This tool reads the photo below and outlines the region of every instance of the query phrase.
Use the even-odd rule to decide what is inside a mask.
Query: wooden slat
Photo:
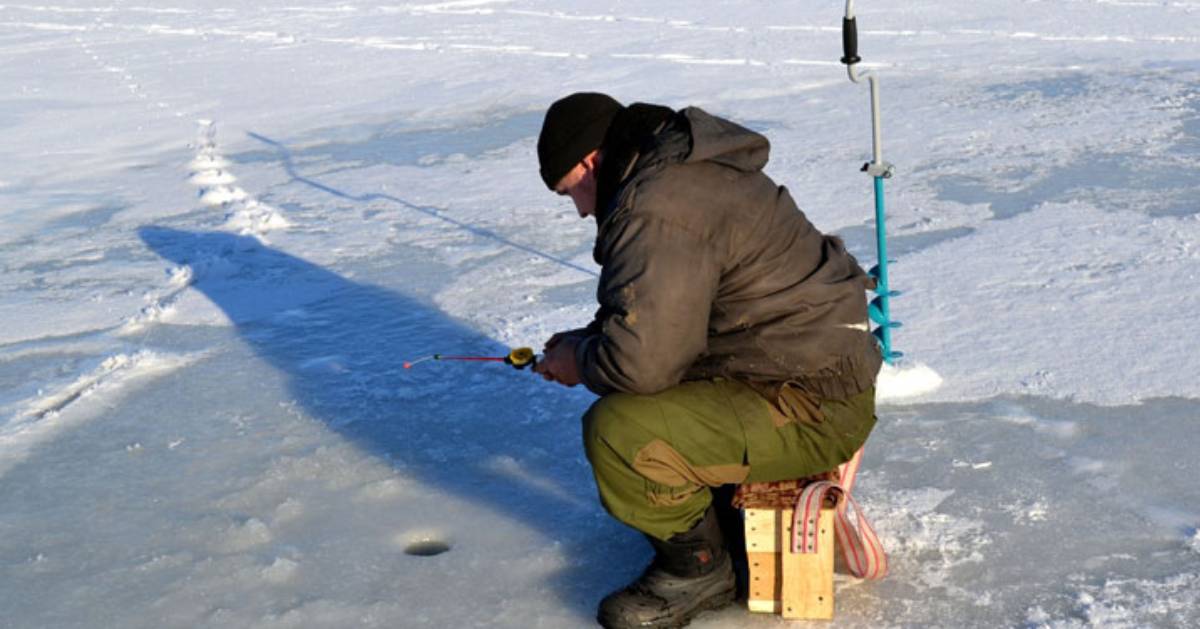
[[[780,569],[780,558],[778,540],[778,529],[783,520],[782,513],[773,509],[746,509],[744,513],[745,536],[750,580],[747,606],[749,611],[759,613],[779,613],[781,592]]]
[[[780,611],[779,603],[781,595],[781,583],[779,579],[780,557],[779,553],[746,553],[749,566],[749,579],[748,608],[753,612],[776,613]]]
[[[759,613],[776,614],[780,612],[780,602],[777,600],[760,600],[750,599],[747,603],[748,612]]]
[[[748,553],[772,553],[779,552],[778,537],[778,528],[782,522],[781,511],[770,509],[746,509],[744,519],[746,549]],[[787,510],[789,520],[791,511]]]
[[[834,610],[833,599],[833,574],[835,550],[834,539],[834,508],[821,508],[819,517],[818,536],[819,553],[808,554],[792,553],[790,547],[792,522],[790,513],[778,529],[778,545],[782,548],[780,573],[782,585],[781,612],[785,619],[832,619]]]

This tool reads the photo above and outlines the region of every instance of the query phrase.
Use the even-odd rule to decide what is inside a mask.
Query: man
[[[693,107],[677,111],[644,103],[625,107],[604,94],[578,92],[553,103],[546,115],[537,145],[541,174],[548,188],[572,199],[581,217],[594,216],[599,227],[593,255],[602,268],[597,291],[599,309],[588,327],[553,335],[536,370],[546,378],[570,387],[582,383],[601,397],[584,416],[584,442],[604,508],[617,519],[647,535],[656,558],[638,580],[601,601],[597,620],[606,627],[679,627],[700,612],[729,604],[735,596],[734,574],[712,506],[711,486],[804,477],[835,468],[860,448],[874,425],[874,380],[882,359],[868,328],[865,291],[871,282],[838,238],[824,236],[811,225],[787,192],[762,173],[770,147],[765,137]]]

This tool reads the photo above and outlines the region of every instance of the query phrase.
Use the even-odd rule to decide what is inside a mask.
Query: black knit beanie
[[[552,104],[545,115],[537,146],[541,177],[550,190],[591,151],[600,148],[610,124],[622,107],[620,103],[608,95],[599,93],[579,92],[565,97]]]

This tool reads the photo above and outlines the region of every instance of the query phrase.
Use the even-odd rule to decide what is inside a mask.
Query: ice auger
[[[855,66],[861,61],[858,52],[857,29],[852,0],[847,0],[842,30],[844,55],[840,61],[846,65],[850,81],[860,83],[864,78],[869,82],[871,103],[873,150],[873,159],[862,167],[862,171],[872,176],[874,184],[876,241],[878,263],[868,271],[876,281],[875,291],[876,297],[869,303],[869,317],[877,326],[872,332],[880,344],[884,360],[891,364],[903,354],[892,349],[891,330],[901,327],[901,323],[890,318],[890,299],[901,294],[889,288],[884,193],[884,180],[893,177],[895,167],[883,160],[879,98],[879,81],[876,73],[872,71],[860,74]]]

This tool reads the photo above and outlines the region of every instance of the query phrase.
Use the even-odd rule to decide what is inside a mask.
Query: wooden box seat
[[[744,510],[745,540],[749,573],[748,594],[748,607],[751,612],[778,613],[789,619],[832,619],[834,610],[833,583],[835,547],[834,540],[834,527],[839,491],[830,492],[823,498],[817,522],[813,522],[817,553],[791,553],[794,511],[799,497],[810,483],[821,481],[839,482],[838,472],[834,470],[816,477],[773,482],[742,484],[733,497],[733,505]]]

